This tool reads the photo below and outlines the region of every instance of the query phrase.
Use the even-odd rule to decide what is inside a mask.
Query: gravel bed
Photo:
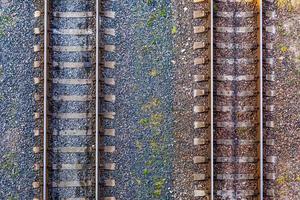
[[[219,81],[214,83],[214,91],[234,91],[233,96],[229,97],[219,95],[214,97],[214,105],[232,105],[233,107],[240,106],[249,106],[247,105],[257,106],[257,95],[246,97],[238,97],[236,94],[243,91],[258,91],[257,85],[257,80],[253,81]],[[215,145],[214,156],[220,157],[243,156],[258,157],[257,145]],[[257,140],[257,130],[250,128],[240,128],[234,127],[232,128],[219,128],[215,129],[215,139],[248,139]],[[233,64],[220,64],[215,66],[214,70],[214,74],[221,75],[231,75],[235,76],[244,74],[249,75],[254,75],[258,73],[257,68],[254,64],[243,64],[235,63]],[[216,122],[232,122],[236,124],[240,122],[252,122],[257,129],[257,111],[253,112],[215,112],[214,117]],[[258,180],[219,180],[215,178],[215,190],[223,190],[230,189],[235,191],[241,189],[254,190],[258,190]],[[257,49],[225,49],[215,48],[214,56],[215,60],[220,59],[237,59],[244,58],[257,59]],[[243,41],[256,42],[258,36],[256,31],[249,33],[222,33],[215,31],[214,36],[217,43],[227,43],[242,44]],[[214,22],[215,27],[257,27],[257,21],[256,17],[242,18],[235,17],[233,18],[227,18],[215,17]],[[218,163],[215,169],[214,173],[241,173],[241,171],[245,173],[257,173],[258,171],[257,164],[247,163],[243,164],[237,163],[227,164],[229,163]],[[228,4],[222,3],[218,3],[214,5],[215,12],[219,11],[232,12],[251,11],[255,10],[254,4],[245,5],[236,3]]]
[[[299,143],[300,141],[299,132],[299,74],[299,6],[295,1],[282,4],[278,2],[272,4],[268,3],[264,3],[264,10],[275,11],[278,16],[274,21],[265,17],[264,25],[276,25],[276,34],[264,34],[265,41],[274,43],[274,50],[270,52],[265,52],[264,57],[273,57],[275,61],[273,66],[265,65],[263,70],[266,72],[275,71],[276,77],[276,81],[270,84],[265,80],[264,85],[267,91],[272,89],[276,91],[276,97],[266,97],[264,103],[266,105],[271,104],[275,105],[275,111],[265,115],[265,120],[273,120],[275,124],[275,128],[265,128],[264,137],[274,139],[276,144],[273,146],[265,146],[265,155],[272,156],[277,156],[277,161],[274,165],[265,163],[265,172],[273,172],[277,175],[275,180],[265,181],[265,185],[270,189],[274,190],[277,199],[300,199],[300,184],[298,175],[300,171],[299,164]]]
[[[34,144],[34,137],[32,133],[34,126],[33,112],[35,108],[35,104],[33,100],[33,94],[34,90],[32,65],[34,56],[32,52],[33,38],[33,34],[32,30],[34,26],[33,13],[35,9],[31,0],[18,1],[8,0],[0,0],[0,17],[1,21],[0,36],[0,44],[1,48],[0,65],[0,135],[1,139],[0,146],[0,188],[0,199],[33,199],[32,182],[36,179],[36,175],[32,167],[34,163],[34,156],[32,152],[32,148]]]

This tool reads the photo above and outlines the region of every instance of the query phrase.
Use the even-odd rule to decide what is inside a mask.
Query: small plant
[[[139,124],[143,126],[147,126],[148,125],[150,120],[148,118],[144,118],[140,120],[139,123]]]
[[[160,11],[160,16],[162,17],[166,17],[167,15],[167,10],[165,6],[162,6],[161,10]]]
[[[149,176],[150,172],[148,169],[144,169],[143,171],[143,175],[147,176],[148,174]]]
[[[136,148],[140,151],[142,150],[143,146],[141,142],[137,141],[135,143]]]
[[[156,14],[152,14],[148,20],[147,23],[147,27],[152,27],[153,26],[155,19],[156,21],[157,15]]]
[[[288,47],[286,46],[282,46],[280,49],[282,53],[286,53],[288,49]]]
[[[163,121],[163,114],[158,114],[160,113],[151,115],[150,120],[150,124],[156,127],[160,125]]]
[[[216,12],[218,11],[218,7],[215,3],[213,6],[213,11]]]
[[[146,0],[147,5],[149,6],[153,5],[154,1],[155,0]]]
[[[280,177],[278,177],[276,181],[279,185],[281,185],[285,183],[286,181],[286,177],[282,176]]]
[[[156,98],[151,99],[148,103],[147,103],[143,105],[141,109],[144,111],[149,111],[159,106],[161,103],[160,99]]]
[[[149,76],[153,77],[157,77],[159,74],[157,69],[154,68],[149,71]]]
[[[174,36],[177,32],[177,28],[174,24],[171,30],[171,32]]]
[[[155,180],[154,183],[154,190],[153,195],[158,198],[159,197],[161,196],[162,190],[165,184],[166,179],[160,178],[159,178]]]

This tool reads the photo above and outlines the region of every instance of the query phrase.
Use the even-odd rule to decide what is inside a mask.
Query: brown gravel
[[[264,34],[265,42],[274,43],[274,50],[269,52],[265,52],[265,57],[272,57],[276,58],[274,66],[270,66],[266,65],[264,71],[268,72],[274,70],[276,74],[276,81],[272,83],[263,82],[267,91],[271,89],[276,91],[276,97],[270,98],[266,98],[265,103],[267,105],[271,103],[275,105],[275,112],[264,115],[266,120],[273,120],[275,123],[275,128],[266,128],[264,134],[264,138],[271,138],[275,139],[275,146],[265,146],[265,154],[278,156],[276,164],[265,164],[264,168],[266,172],[272,172],[276,173],[276,181],[271,181],[265,180],[266,188],[275,190],[276,199],[289,199],[293,200],[300,199],[300,150],[299,146],[300,142],[299,102],[300,98],[299,88],[300,82],[300,59],[300,44],[299,40],[300,26],[299,19],[300,9],[299,5],[294,4],[298,1],[283,1],[285,4],[276,3],[272,4],[268,3],[264,3],[264,10],[276,11],[278,17],[274,20],[265,18],[264,25],[275,25],[277,30],[276,34],[272,37],[268,34]]]

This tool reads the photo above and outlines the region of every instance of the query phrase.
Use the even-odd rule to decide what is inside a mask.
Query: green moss
[[[286,53],[288,49],[288,47],[286,46],[282,46],[280,49],[282,53]]]
[[[6,199],[9,200],[18,200],[19,198],[19,196],[17,195],[11,195]]]
[[[215,3],[213,6],[214,13],[215,12],[219,11],[218,10],[218,7]]]
[[[2,170],[9,173],[12,178],[15,178],[19,176],[20,174],[20,170],[18,164],[15,162],[16,158],[16,154],[11,152],[8,152],[10,153],[6,153],[3,157],[3,160],[0,164],[0,171],[2,171]]]
[[[5,30],[8,26],[12,24],[13,20],[14,19],[10,16],[6,15],[1,15],[0,13],[0,37],[4,36],[5,34]]]
[[[152,98],[151,100],[142,106],[142,110],[145,111],[149,111],[159,106],[161,103],[160,99],[156,98]]]
[[[155,0],[146,0],[147,5],[149,6],[153,5],[154,1]]]
[[[277,184],[281,185],[285,183],[286,181],[286,177],[284,176],[280,176],[282,177],[278,177],[276,180]]]
[[[156,151],[160,150],[159,149],[159,146],[157,142],[156,141],[152,139],[151,141],[150,139],[150,144],[151,150]]]
[[[157,198],[159,198],[161,195],[162,191],[160,190],[154,190],[153,195]]]
[[[162,188],[163,190],[166,180],[167,179],[159,178],[157,179],[155,179],[154,182],[154,188],[153,195],[158,198],[159,197],[160,197],[162,193]]]
[[[147,27],[152,27],[154,25],[154,21],[157,19],[157,15],[155,13],[151,15],[147,22]]]
[[[162,7],[159,14],[160,14],[161,17],[166,17],[167,15],[167,10],[165,6],[162,6]]]
[[[150,123],[151,125],[156,127],[161,125],[161,122],[162,124],[164,118],[163,114],[157,113],[159,114],[152,114],[150,117]]]
[[[177,33],[177,28],[174,24],[171,30],[171,32],[173,35]]]
[[[149,176],[150,172],[148,169],[144,169],[143,171],[143,175],[147,176],[148,174]]]
[[[141,185],[142,182],[141,179],[136,178],[135,180],[138,185]]]
[[[149,71],[149,76],[152,77],[157,77],[159,74],[158,70],[154,68]]]
[[[148,125],[150,120],[148,118],[144,118],[140,120],[139,123],[139,124],[143,126],[147,126]]]
[[[137,142],[136,140],[135,145],[139,152],[140,151],[141,151],[143,147],[142,143],[138,141]]]
[[[153,159],[149,159],[151,160],[146,161],[145,165],[148,166],[152,166],[154,164],[154,160]]]

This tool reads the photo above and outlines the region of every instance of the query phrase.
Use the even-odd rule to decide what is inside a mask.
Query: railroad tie
[[[201,138],[194,138],[193,144],[196,146],[199,145],[204,145],[208,143],[208,140]]]
[[[53,46],[49,48],[51,49],[55,52],[89,52],[95,49],[95,47],[93,46]]]
[[[204,26],[194,26],[193,30],[195,34],[203,33],[207,31],[207,28]]]
[[[257,178],[254,174],[217,174],[216,177],[217,180],[253,180]]]
[[[36,68],[40,68],[41,66],[41,61],[37,60],[35,60],[33,64],[33,67]]]
[[[241,128],[251,128],[255,126],[255,123],[253,122],[248,121],[245,121],[241,122],[218,122],[214,123],[216,124],[216,127],[221,128],[230,128],[234,127]]]
[[[207,180],[208,176],[207,178],[206,174],[193,174],[193,180],[196,181],[202,181]]]
[[[235,144],[244,145],[254,145],[258,144],[258,141],[256,140],[246,140],[238,139],[240,140],[228,139],[217,139],[215,143],[218,145],[237,145]]]
[[[255,106],[237,106],[235,107],[231,105],[227,105],[229,106],[216,106],[215,111],[220,112],[252,112],[257,110],[258,108]]]
[[[201,113],[208,112],[209,109],[205,106],[201,106],[195,105],[193,108],[193,112],[196,113]]]
[[[231,65],[238,64],[256,64],[258,60],[254,58],[241,58],[237,59],[231,58],[218,58],[214,61],[218,64],[227,64]]]
[[[269,146],[274,146],[275,144],[275,140],[273,139],[266,139],[265,142],[266,145]]]
[[[194,156],[193,159],[194,164],[208,163],[206,162],[208,162],[208,158],[205,156]]]
[[[215,15],[218,17],[229,18],[235,17],[242,18],[246,18],[253,17],[258,13],[253,11],[236,12],[231,12],[217,11]]]
[[[83,35],[91,35],[93,34],[93,30],[91,29],[52,29],[52,34],[63,35],[80,35],[78,36]]]
[[[74,69],[81,68],[85,68],[92,67],[92,63],[88,62],[57,62],[53,61],[52,63],[52,67],[61,68],[59,69],[70,68]],[[50,66],[51,68],[51,65]]]
[[[215,28],[216,32],[223,33],[242,33],[240,34],[247,33],[251,33],[257,30],[257,27],[217,27]]]
[[[217,81],[255,81],[253,80],[257,79],[257,77],[253,75],[241,75],[237,76],[229,75],[217,75],[216,78]]]
[[[269,74],[266,74],[265,76],[265,80],[269,81],[273,81],[271,82],[275,81],[275,74],[273,73]]]
[[[104,30],[104,34],[112,36],[115,36],[116,34],[116,33],[115,29],[111,28],[105,28]]]
[[[116,16],[116,13],[113,11],[103,11],[102,10],[101,15],[107,18],[112,18],[113,20]]]
[[[253,190],[217,190],[216,194],[217,196],[221,196],[223,198],[228,198],[232,199],[245,197],[254,196],[258,193]]]
[[[89,180],[85,181],[64,181],[56,182],[52,182],[52,187],[56,188],[60,188],[77,187],[91,187],[93,185],[93,181]]]
[[[273,25],[269,25],[271,26],[265,26],[265,31],[268,33],[275,34],[276,32],[276,27]]]
[[[92,100],[92,96],[90,95],[61,95],[57,96],[53,96],[52,99],[54,101],[72,101],[81,102],[90,101]]]
[[[94,14],[95,13],[87,11],[89,12],[52,12],[53,17],[60,18],[87,18],[94,17]]]
[[[276,178],[276,173],[266,173],[266,177],[264,177],[268,180],[275,180]]]
[[[198,58],[194,58],[194,65],[202,65],[206,63],[206,58],[202,57],[196,57]]]
[[[244,157],[215,157],[215,162],[220,163],[253,163],[257,162],[258,159],[254,157],[248,157],[242,156]]]
[[[269,112],[273,112],[275,109],[275,105],[266,105],[265,108],[265,110]]]
[[[202,82],[210,80],[208,79],[210,78],[206,75],[198,74],[197,75],[193,75],[193,78],[194,82]]]
[[[206,190],[194,190],[194,197],[204,197],[209,195],[209,192]]]
[[[207,128],[210,124],[204,121],[194,121],[194,129]]]
[[[194,19],[206,17],[207,13],[204,11],[200,10],[197,10],[193,11],[193,17]]]
[[[275,125],[274,121],[266,121],[265,123],[265,127],[270,128],[274,128],[275,126]]]

